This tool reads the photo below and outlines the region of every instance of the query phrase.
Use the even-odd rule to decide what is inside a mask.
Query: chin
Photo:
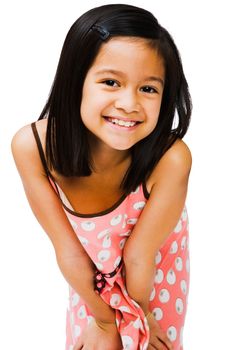
[[[118,145],[110,145],[110,147],[116,150],[120,151],[124,151],[128,150],[134,146],[134,144],[121,145],[117,144]]]

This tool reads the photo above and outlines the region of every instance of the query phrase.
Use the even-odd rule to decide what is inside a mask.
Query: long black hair
[[[137,143],[131,148],[132,160],[130,166],[125,175],[121,184],[124,191],[128,193],[135,190],[137,186],[148,177],[162,156],[178,138],[182,139],[189,127],[192,106],[187,82],[184,74],[179,52],[170,34],[159,24],[157,20],[149,11],[132,5],[114,4],[93,8],[79,17],[71,27],[65,39],[62,49],[56,73],[47,102],[38,119],[48,118],[46,138],[46,148],[47,162],[50,168],[67,177],[72,176],[89,176],[92,171],[92,161],[90,153],[87,130],[81,119],[80,110],[84,80],[88,71],[95,59],[103,42],[106,42],[116,36],[138,37],[148,39],[163,59],[165,70],[165,82],[160,112],[157,125],[149,135]],[[174,128],[175,117],[179,120]]]

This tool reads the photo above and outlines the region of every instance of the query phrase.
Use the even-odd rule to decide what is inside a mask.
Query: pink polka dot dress
[[[79,214],[74,211],[65,195],[53,178],[49,176],[50,182],[61,200],[65,212],[77,236],[96,267],[96,274],[94,278],[94,288],[100,293],[100,297],[116,311],[116,323],[122,340],[123,350],[147,350],[150,331],[142,309],[128,294],[125,285],[125,276],[123,262],[123,248],[128,238],[131,234],[148,199],[148,194],[144,182],[135,191],[121,197],[119,201],[112,207],[102,212],[91,214]],[[167,334],[174,346],[174,350],[183,350],[183,330],[185,319],[189,286],[189,260],[188,237],[188,217],[185,205],[177,224],[156,255],[156,274],[153,288],[150,295],[149,308],[153,313],[160,326]],[[67,313],[66,342],[66,350],[72,350],[78,338],[89,322],[93,319],[93,315],[79,294],[69,286],[69,303]],[[38,134],[34,132],[42,160],[44,160],[41,147],[37,140]]]

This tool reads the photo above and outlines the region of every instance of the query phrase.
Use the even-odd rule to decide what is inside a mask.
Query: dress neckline
[[[52,186],[54,186],[58,196],[65,210],[74,216],[82,218],[90,218],[102,216],[106,215],[111,213],[116,209],[125,201],[127,197],[131,195],[132,192],[128,194],[124,193],[112,206],[106,209],[96,213],[86,213],[86,214],[75,211],[72,206],[70,202],[64,192],[56,181],[50,173],[48,177]],[[138,187],[142,190],[142,193],[145,199],[148,199],[149,195],[144,182]],[[67,206],[65,203],[63,199],[62,198],[62,194],[67,203]]]
[[[48,179],[53,188],[54,187],[57,194],[65,210],[69,212],[71,214],[77,217],[89,218],[101,216],[111,213],[117,208],[125,201],[127,197],[129,197],[132,192],[128,193],[124,193],[111,207],[96,213],[83,214],[75,211],[67,197],[61,188],[57,183],[54,177],[49,170],[48,167],[45,157],[44,151],[42,147],[41,141],[36,127],[36,121],[31,124],[32,129],[38,148],[39,154]],[[143,195],[146,200],[148,199],[150,194],[147,190],[145,181],[143,181],[139,186]],[[65,204],[61,197],[62,196],[63,196],[68,205]]]

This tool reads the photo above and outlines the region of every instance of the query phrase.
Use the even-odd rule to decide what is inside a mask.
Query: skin
[[[82,93],[81,114],[82,120],[88,130],[95,171],[88,177],[66,178],[52,170],[52,174],[67,197],[73,208],[82,213],[96,213],[112,206],[123,193],[119,186],[130,163],[130,148],[154,130],[158,120],[164,86],[164,67],[162,59],[147,43],[144,39],[117,37],[103,44],[92,66],[88,72],[84,84]],[[26,192],[31,208],[42,226],[49,236],[54,246],[59,266],[67,281],[81,296],[86,295],[86,304],[95,306],[92,313],[103,322],[101,328],[95,320],[83,332],[74,350],[121,350],[122,346],[114,320],[114,313],[103,304],[101,298],[91,295],[92,272],[89,259],[81,248],[69,224],[59,201],[49,183],[42,165],[30,126],[28,125],[18,131],[12,141],[12,152]],[[126,284],[129,295],[140,304],[145,314],[147,314],[150,291],[147,287],[152,288],[151,278],[154,274],[154,267],[149,271],[145,266],[152,266],[156,252],[177,223],[184,203],[191,164],[190,150],[182,140],[178,140],[163,156],[147,181],[146,186],[151,195],[134,229],[125,246],[123,254],[126,268]],[[148,350],[174,349],[155,320],[149,319],[149,325],[152,331]],[[134,129],[111,125],[104,117],[116,117],[120,119],[140,122]],[[46,120],[41,120],[36,123],[43,147],[45,150]],[[103,68],[120,71],[123,75],[110,72],[98,74]],[[89,272],[91,278],[87,280],[79,275],[81,270]],[[148,272],[146,276],[139,273],[139,282],[136,270]],[[143,256],[142,267],[137,257]],[[134,288],[137,283],[140,287],[140,292]],[[175,167],[180,170],[175,173]],[[148,76],[153,78],[147,81]],[[138,256],[133,255],[134,250]]]
[[[90,139],[91,144],[96,166],[99,169],[114,164],[119,164],[130,156],[129,150],[132,146],[152,132],[157,124],[161,103],[164,86],[164,66],[161,58],[156,51],[149,46],[146,41],[141,39],[121,38],[113,38],[108,43],[103,44],[95,60],[86,77],[84,83],[81,107],[81,114],[82,120],[88,130],[92,133]],[[129,121],[141,121],[134,130],[123,127],[115,129],[103,116],[123,118]],[[110,72],[100,73],[104,69],[109,69],[121,72],[120,74]],[[151,81],[146,80],[150,77],[154,77]],[[154,78],[160,79],[155,81]]]
[[[146,41],[141,39],[121,38],[114,38],[107,43],[103,44],[92,66],[88,72],[84,82],[81,109],[81,118],[87,129],[90,131],[89,136],[96,172],[100,172],[110,167],[125,164],[128,166],[130,159],[130,148],[148,135],[154,130],[157,123],[161,104],[164,87],[164,66],[161,58],[156,51],[149,46]],[[171,349],[172,345],[155,320],[150,319],[149,324],[152,330],[152,335],[150,341],[149,349]],[[105,117],[111,117],[131,121],[139,121],[136,128],[131,130],[122,126],[116,128],[106,121]],[[77,350],[89,348],[89,333],[85,332],[85,334],[81,336],[80,341],[73,349]],[[110,72],[109,70],[117,71],[121,73]],[[148,80],[149,76],[153,79]],[[107,325],[106,330],[110,327]],[[109,72],[102,72],[106,70]]]

